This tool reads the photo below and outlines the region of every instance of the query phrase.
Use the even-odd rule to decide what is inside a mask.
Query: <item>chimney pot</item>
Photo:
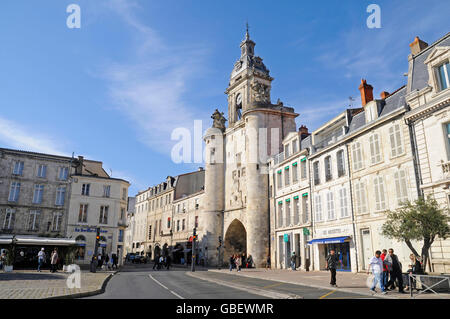
[[[373,100],[373,88],[369,83],[368,85],[365,79],[362,79],[359,88],[361,95],[361,100],[363,108],[368,102],[369,102]]]
[[[382,91],[384,92],[381,92],[380,96],[382,99],[386,99],[390,94],[390,93],[386,91]]]
[[[417,55],[419,53],[424,49],[428,47],[428,43],[427,43],[423,41],[417,36],[416,36],[413,42],[409,45],[410,47],[411,52],[413,55]]]

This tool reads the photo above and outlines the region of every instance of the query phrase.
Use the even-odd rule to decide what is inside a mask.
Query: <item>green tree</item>
[[[382,227],[382,233],[385,237],[396,239],[400,241],[404,241],[411,250],[414,255],[421,258],[425,267],[429,261],[429,250],[437,236],[444,239],[450,236],[449,217],[450,212],[448,208],[440,208],[436,200],[430,196],[427,198],[420,197],[413,202],[407,201],[402,204],[402,206],[395,211],[388,211],[386,221]],[[412,241],[422,241],[423,243],[420,256],[412,244]],[[431,268],[429,264],[430,272]]]

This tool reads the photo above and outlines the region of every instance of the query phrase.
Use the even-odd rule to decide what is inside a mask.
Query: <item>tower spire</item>
[[[246,38],[244,39],[249,40],[250,40],[249,31],[249,26],[248,21],[247,19],[246,26]]]

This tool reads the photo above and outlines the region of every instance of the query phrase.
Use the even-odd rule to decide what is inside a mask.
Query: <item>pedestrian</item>
[[[235,260],[234,255],[231,255],[229,259],[229,270],[232,271],[234,267],[235,263]]]
[[[249,255],[247,261],[248,268],[252,268],[253,266],[253,262],[252,255]]]
[[[169,254],[166,258],[166,268],[168,271],[171,265],[171,258]]]
[[[161,269],[164,265],[164,258],[165,257],[161,256],[159,257],[159,261],[157,269]]]
[[[420,260],[414,254],[410,254],[410,261],[411,259],[410,269],[407,271],[409,275],[413,274],[415,275],[419,275],[424,274]],[[416,289],[417,291],[417,283],[418,281],[421,285],[420,277],[412,277],[411,280],[412,285],[410,288],[407,283],[406,288],[407,291],[411,289],[411,290]],[[408,282],[409,284],[409,279]]]
[[[380,256],[381,260],[382,258],[383,264],[382,281],[383,285],[385,288],[385,290],[387,290],[387,286],[389,274],[389,269],[387,263],[385,262],[385,258],[387,254],[387,250],[386,249],[382,249],[382,253]]]
[[[270,254],[268,254],[266,260],[266,270],[267,270],[271,268],[271,263]]]
[[[241,270],[241,258],[239,254],[237,254],[235,259],[235,263],[237,268],[237,271],[240,272]]]
[[[154,261],[153,270],[154,270],[156,269],[154,268],[159,269],[159,265],[158,267],[159,261],[159,255],[158,257],[155,253]]]
[[[3,269],[3,266],[6,262],[6,255],[5,250],[2,250],[0,256],[0,270]]]
[[[100,268],[102,267],[103,263],[103,259],[101,254],[98,254],[98,259],[97,257],[98,263],[97,267]]]
[[[296,256],[295,252],[293,252],[291,258],[290,262],[291,264],[291,269],[295,271],[296,269]]]
[[[53,273],[57,272],[57,265],[58,257],[58,253],[56,248],[55,247],[51,255],[51,272]]]
[[[41,268],[44,263],[46,258],[45,250],[46,249],[42,248],[41,249],[38,253],[37,258],[38,256],[38,267],[37,271],[40,272],[41,272]]]
[[[385,287],[382,281],[383,264],[383,260],[381,258],[381,251],[377,250],[375,253],[375,256],[372,257],[369,263],[369,269],[367,270],[367,274],[369,274],[370,269],[372,269],[372,273],[374,276],[373,283],[370,290],[375,293],[376,293],[376,286],[379,285],[382,292],[382,294],[386,294]]]
[[[394,254],[394,251],[391,247],[388,251],[388,255],[386,255],[385,260],[386,264],[387,263],[390,270],[390,279],[387,286],[391,288],[391,290],[395,290],[395,285],[394,283],[397,278],[398,282],[399,293],[404,293],[402,273],[402,266],[399,260],[398,261],[398,256]]]
[[[331,249],[329,254],[326,259],[326,269],[330,271],[331,273],[331,278],[330,285],[334,287],[337,287],[336,280],[336,272],[337,264],[339,260],[335,253],[335,249]]]
[[[242,267],[248,268],[247,267],[247,262],[246,255],[243,253],[241,257],[241,263]]]
[[[181,265],[183,265],[185,264],[185,260],[184,257],[181,257],[181,261],[180,259]]]
[[[117,271],[118,265],[118,259],[117,254],[113,253],[112,256],[112,269],[116,269]]]

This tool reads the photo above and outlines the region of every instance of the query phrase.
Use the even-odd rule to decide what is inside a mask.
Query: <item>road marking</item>
[[[186,299],[184,298],[175,292],[171,290],[167,287],[154,278],[150,273],[149,276],[152,280],[153,280],[158,284],[167,290],[178,298],[181,299]]]
[[[282,285],[285,283],[283,282],[277,282],[279,283],[271,284],[263,287],[261,288],[267,289],[265,288],[270,288]]]
[[[330,295],[337,291],[338,290],[333,290],[328,293],[320,297],[319,299],[321,299],[325,298]]]

